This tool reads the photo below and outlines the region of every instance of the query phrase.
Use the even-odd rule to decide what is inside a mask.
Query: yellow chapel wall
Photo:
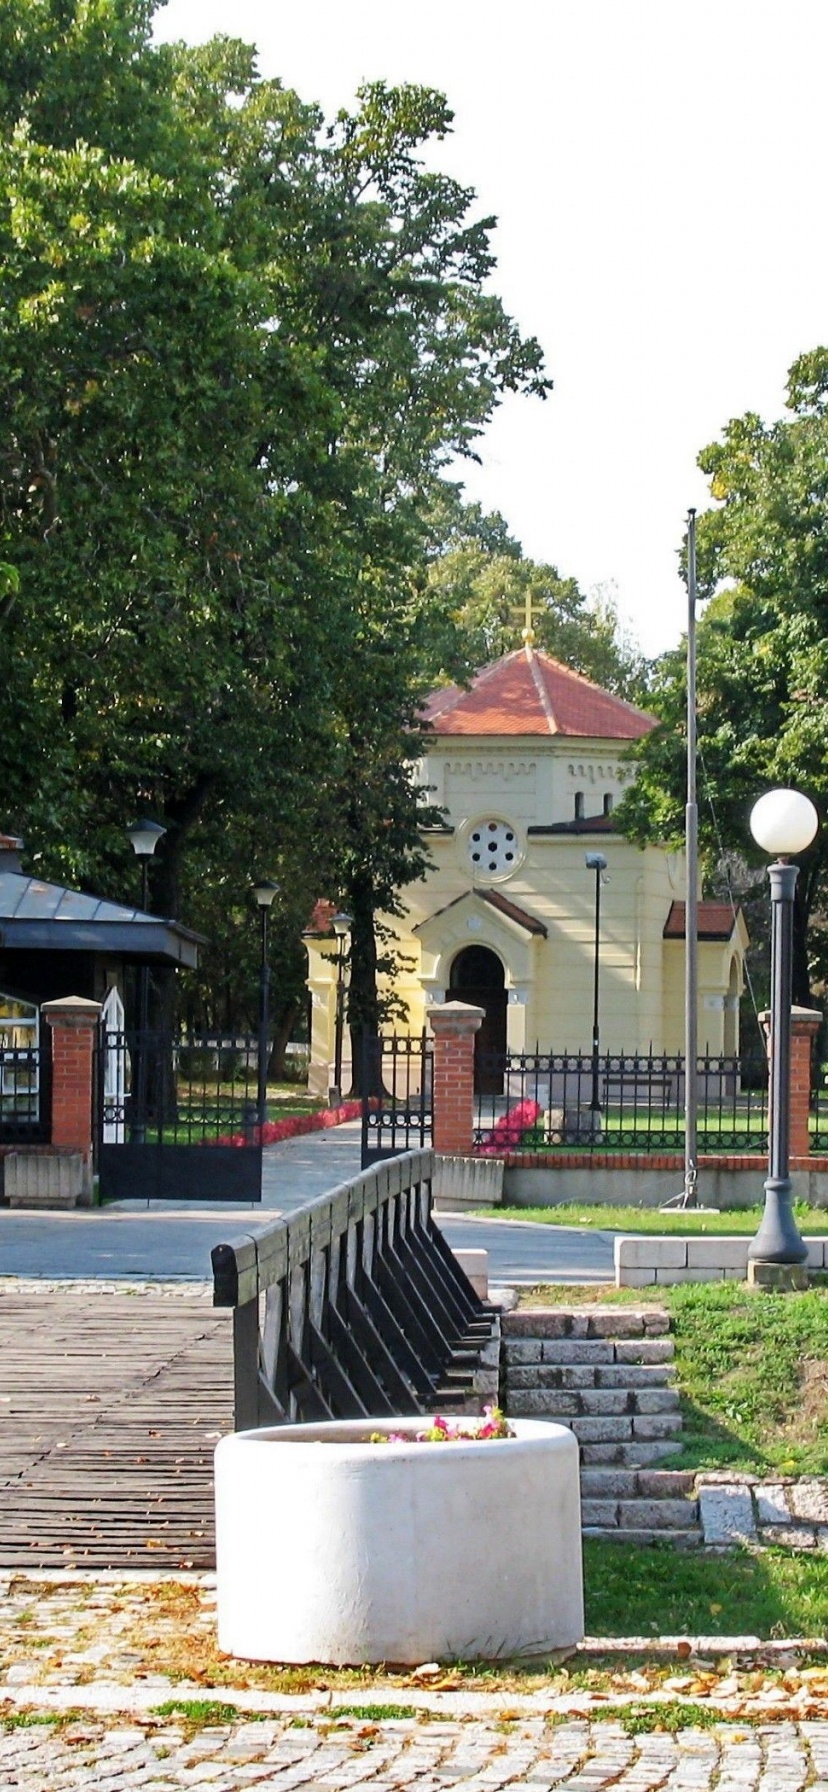
[[[529,834],[529,828],[572,820],[579,791],[586,816],[600,815],[606,795],[618,802],[634,771],[619,745],[603,742],[498,737],[496,741],[434,741],[419,770],[430,799],[444,808],[449,830],[425,836],[433,864],[426,878],[401,891],[405,919],[384,917],[403,961],[393,985],[408,1017],[393,1023],[400,1030],[421,1031],[432,1001],[450,998],[451,962],[470,943],[489,947],[504,963],[509,1049],[590,1050],[594,960],[595,873],[585,865],[585,854],[599,851],[607,859],[607,883],[602,883],[599,976],[599,1020],[602,1051],[682,1051],[684,1040],[684,942],[664,941],[663,932],[672,901],[685,898],[684,856],[653,845],[642,849],[612,832]],[[726,993],[733,988],[734,947],[703,942],[700,951],[699,1045],[722,1051],[727,1027]],[[336,975],[328,941],[309,947],[314,1023],[314,1059],[333,1056]],[[480,877],[469,860],[469,836],[476,822],[491,818],[510,824],[517,837],[516,867],[508,876]],[[546,927],[547,938],[535,937],[473,895],[495,891]]]
[[[633,771],[610,743],[550,740],[439,743],[432,747],[420,773],[432,799],[443,806],[454,831],[427,838],[434,865],[426,880],[402,892],[409,925],[393,922],[401,950],[415,959],[416,968],[397,980],[397,992],[407,1000],[411,1027],[423,1025],[428,1009],[422,985],[439,1000],[448,993],[451,961],[464,944],[485,944],[505,962],[510,1046],[562,1050],[589,1049],[591,1040],[594,952],[595,874],[585,866],[585,853],[596,851],[606,856],[608,883],[602,884],[598,1014],[604,1050],[667,1049],[662,931],[672,901],[684,895],[683,857],[656,847],[640,849],[616,834],[529,834],[528,828],[572,819],[579,790],[586,816],[600,814],[606,794],[617,803]],[[504,878],[477,877],[467,854],[473,824],[489,817],[510,823],[518,838],[519,856],[515,871]],[[533,939],[513,927],[510,937],[487,903],[476,903],[458,931],[449,905],[474,889],[496,891],[547,926],[547,939]],[[423,950],[416,930],[443,909],[444,953]],[[528,946],[533,967],[527,976],[525,956]]]

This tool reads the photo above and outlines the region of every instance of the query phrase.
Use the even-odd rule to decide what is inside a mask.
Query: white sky
[[[786,371],[797,354],[828,341],[826,191],[828,6],[821,0],[459,0],[171,0],[157,19],[157,35],[199,41],[218,31],[258,44],[262,74],[276,75],[331,116],[366,79],[421,82],[446,92],[455,113],[455,131],[439,151],[439,165],[479,194],[479,213],[498,215],[496,288],[524,331],[540,337],[556,387],[548,402],[507,399],[482,442],[483,466],[466,472],[467,494],[503,514],[529,555],[554,562],[587,589],[614,582],[621,612],[649,654],[675,643],[684,627],[686,601],[676,561],[688,506],[706,507],[707,487],[694,459],[730,418],[750,408],[769,418],[782,412]]]

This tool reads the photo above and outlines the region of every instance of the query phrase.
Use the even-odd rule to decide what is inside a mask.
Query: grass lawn
[[[164,1144],[199,1144],[228,1133],[240,1132],[243,1128],[245,1109],[256,1110],[256,1091],[251,1086],[246,1095],[242,1086],[234,1090],[231,1085],[224,1084],[219,1088],[209,1084],[182,1095],[178,1107],[177,1122],[163,1128],[160,1137]],[[267,1090],[267,1117],[270,1122],[315,1113],[327,1105],[322,1099],[309,1096],[295,1083],[270,1083]],[[158,1132],[150,1125],[148,1129],[149,1143],[158,1142]]]
[[[828,1474],[828,1286],[822,1283],[798,1294],[774,1295],[732,1281],[639,1290],[558,1285],[524,1291],[520,1306],[612,1304],[659,1307],[670,1312],[684,1427],[682,1449],[669,1457],[664,1466],[672,1468],[731,1468],[758,1474]]]
[[[664,1290],[666,1307],[671,1312],[684,1426],[682,1455],[670,1459],[671,1466],[738,1467],[754,1472],[828,1473],[828,1289],[819,1286],[792,1296],[769,1296],[744,1284],[686,1284]]]
[[[749,1208],[729,1209],[714,1213],[691,1209],[663,1211],[659,1208],[597,1204],[572,1203],[551,1207],[500,1206],[475,1209],[476,1217],[513,1219],[558,1226],[595,1229],[633,1234],[694,1234],[753,1235],[757,1230],[762,1214],[761,1204]],[[794,1210],[800,1232],[812,1236],[828,1235],[828,1210],[796,1202]]]
[[[584,1552],[587,1634],[597,1636],[704,1634],[756,1635],[764,1639],[797,1635],[815,1638],[828,1636],[828,1557],[769,1550],[754,1555],[740,1550],[710,1553],[701,1550],[677,1551],[672,1548],[643,1548],[585,1539]]]

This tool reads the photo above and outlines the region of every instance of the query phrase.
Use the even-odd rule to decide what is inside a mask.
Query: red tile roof
[[[636,740],[656,726],[655,718],[614,696],[546,654],[525,646],[480,670],[467,690],[453,685],[432,693],[425,706],[424,719],[434,734],[475,736],[556,735],[614,740]]]
[[[337,903],[321,897],[316,902],[304,932],[310,936],[328,936],[331,932],[331,919],[337,911]]]
[[[737,912],[729,903],[719,903],[711,901],[699,901],[698,906],[698,939],[729,940],[736,926]],[[685,902],[673,901],[663,931],[664,939],[684,939],[686,934]]]
[[[505,897],[498,891],[476,889],[472,888],[466,890],[412,928],[412,932],[416,933],[429,922],[448,912],[470,897],[477,898],[494,908],[520,925],[526,932],[547,938],[547,929],[545,924],[516,903]]]
[[[479,892],[485,902],[520,925],[527,932],[547,938],[547,930],[546,925],[516,903],[505,897],[499,892],[490,890]]]

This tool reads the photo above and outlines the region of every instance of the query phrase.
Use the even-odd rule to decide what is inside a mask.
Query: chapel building
[[[589,1052],[591,1048],[596,948],[596,897],[601,907],[598,946],[600,1051],[681,1053],[684,1045],[684,854],[657,845],[637,846],[616,831],[614,809],[636,772],[628,749],[657,724],[652,717],[570,670],[526,641],[524,646],[481,670],[467,689],[453,686],[436,690],[426,706],[423,755],[417,774],[426,798],[444,812],[441,826],[426,831],[433,868],[401,893],[406,917],[390,922],[405,964],[395,981],[413,1034],[423,1029],[433,1004],[460,1000],[485,1009],[478,1056],[505,1051]],[[699,901],[699,1051],[730,1055],[738,1051],[738,1017],[747,935],[742,915],[727,904]],[[336,1016],[335,942],[319,935],[307,939],[312,1006],[311,1087],[322,1094],[331,1082]],[[586,863],[597,856],[607,868]]]

